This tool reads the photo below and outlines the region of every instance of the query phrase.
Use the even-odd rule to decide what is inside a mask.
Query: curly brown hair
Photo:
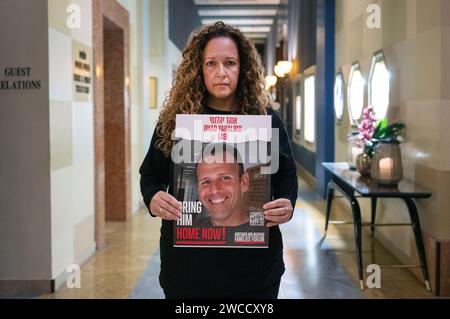
[[[240,114],[259,115],[266,115],[266,108],[278,109],[278,104],[273,101],[269,93],[264,90],[265,80],[263,74],[263,69],[260,58],[254,46],[243,34],[240,30],[220,21],[212,25],[202,27],[198,32],[194,31],[190,36],[188,43],[182,54],[182,61],[177,70],[175,78],[172,83],[172,87],[164,102],[162,110],[159,116],[156,132],[160,138],[156,145],[167,157],[170,152],[174,143],[170,137],[175,128],[175,120],[176,114],[199,114],[204,113],[204,108],[208,99],[208,92],[205,87],[202,70],[204,48],[210,40],[220,37],[227,37],[233,40],[238,49],[240,65],[238,84],[236,94]]]

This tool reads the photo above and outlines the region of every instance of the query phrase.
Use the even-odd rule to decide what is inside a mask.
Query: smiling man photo
[[[239,226],[248,223],[249,217],[248,209],[243,194],[249,190],[249,178],[248,174],[244,169],[243,164],[239,162],[239,157],[236,149],[227,145],[224,150],[215,148],[210,154],[203,157],[201,161],[197,165],[196,170],[199,198],[203,206],[208,210],[212,226]]]

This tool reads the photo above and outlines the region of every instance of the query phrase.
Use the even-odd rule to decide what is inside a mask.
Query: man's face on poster
[[[243,193],[247,191],[249,187],[249,180],[248,173],[243,173],[240,177],[239,164],[235,162],[227,163],[215,160],[214,154],[197,165],[197,175],[199,196],[202,203],[209,211],[213,225],[222,226],[237,226],[249,219],[244,209]]]

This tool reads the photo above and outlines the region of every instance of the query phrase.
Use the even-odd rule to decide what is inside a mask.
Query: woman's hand
[[[288,222],[291,218],[293,212],[293,208],[290,200],[284,198],[280,198],[265,204],[263,206],[265,218],[268,222],[267,223],[267,227],[271,227],[280,224]]]
[[[160,191],[154,195],[150,203],[150,209],[153,215],[160,217],[166,220],[178,220],[181,216],[182,204],[176,198],[164,191]]]

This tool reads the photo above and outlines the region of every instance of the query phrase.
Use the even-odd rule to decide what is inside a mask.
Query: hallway
[[[325,203],[300,179],[299,197],[292,221],[280,227],[283,233],[286,270],[281,282],[279,299],[366,298],[432,298],[432,294],[427,292],[421,282],[406,269],[381,269],[381,289],[366,289],[362,292],[359,288],[355,259],[353,230],[351,226],[330,226],[326,239],[322,242]],[[65,285],[55,293],[38,296],[40,298],[140,298],[160,299],[164,297],[158,281],[159,269],[159,233],[160,221],[149,216],[146,210],[142,209],[128,222],[107,222],[106,231],[107,247],[90,258],[81,268],[81,288],[68,289]],[[364,257],[367,263],[398,263],[392,255],[368,234],[364,234]],[[348,212],[340,210],[337,204],[332,213],[336,218],[349,218]]]
[[[162,257],[167,256],[167,288],[196,294],[194,288],[203,289],[202,278],[226,295],[248,280],[247,287],[277,282],[282,271],[280,237],[277,228],[269,244],[265,222],[279,222],[283,236],[285,269],[279,292],[279,299],[340,299],[449,298],[450,292],[450,140],[448,133],[450,111],[450,0],[0,0],[0,186],[0,298],[64,299],[79,298],[160,299],[164,297],[159,284],[161,220],[175,217],[166,192],[182,203],[181,230],[172,234],[171,223],[164,223]],[[224,172],[197,165],[196,160],[175,166],[173,141],[185,139],[172,133],[185,129],[211,134],[211,141],[228,143],[235,136],[246,148],[260,138],[246,136],[245,129],[282,128],[261,140],[273,146],[280,166],[268,176],[257,171],[266,161],[242,163],[234,152],[240,183],[235,183],[228,195],[215,186]],[[174,249],[173,245],[235,245],[254,250],[212,251],[213,258],[198,250]],[[355,221],[356,226],[332,223],[324,237],[326,203],[325,197],[336,189],[331,214],[331,221]],[[229,276],[215,277],[217,267],[203,268],[203,258],[236,272]],[[70,288],[66,279],[75,279],[80,268],[81,288]],[[213,220],[214,211],[223,204],[223,220]],[[269,247],[261,255],[253,247]],[[371,208],[375,233],[370,233]],[[155,138],[158,126],[164,143]],[[216,27],[221,33],[204,36]],[[296,178],[300,187],[295,205]],[[273,268],[263,265],[273,257]],[[211,288],[196,296],[210,295]],[[378,281],[381,287],[368,288]],[[193,139],[205,145],[206,139]],[[362,229],[362,248],[358,234]],[[223,280],[219,285],[210,278]]]

